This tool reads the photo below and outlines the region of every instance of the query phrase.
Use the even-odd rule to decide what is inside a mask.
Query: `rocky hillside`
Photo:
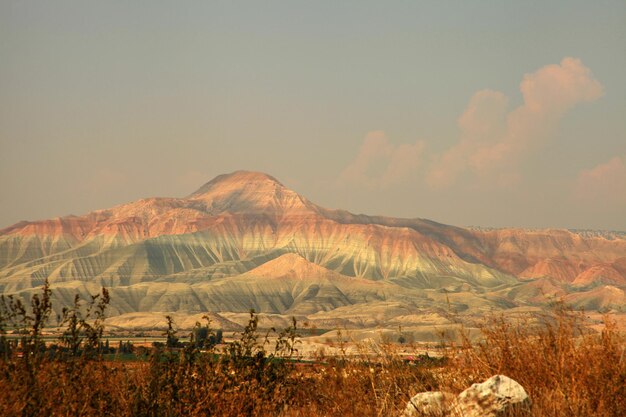
[[[623,236],[553,230],[496,229],[492,230],[466,229],[424,220],[367,216],[322,208],[291,190],[269,175],[240,171],[213,179],[185,198],[150,198],[86,214],[32,222],[21,222],[0,231],[0,293],[27,296],[48,277],[57,296],[67,303],[76,292],[96,292],[101,285],[112,289],[112,314],[175,311],[192,314],[204,311],[242,313],[252,308],[268,313],[311,315],[336,312],[338,316],[390,311],[397,307],[404,313],[455,306],[456,312],[544,305],[554,297],[563,297],[576,306],[594,309],[626,309],[626,240]]]

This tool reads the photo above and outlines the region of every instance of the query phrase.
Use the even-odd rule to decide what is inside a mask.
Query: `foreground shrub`
[[[446,370],[447,380],[451,388],[459,390],[495,374],[504,374],[519,382],[529,394],[532,400],[532,415],[537,417],[550,416],[608,416],[617,417],[626,415],[626,374],[625,341],[610,316],[605,316],[603,330],[599,333],[589,331],[583,313],[573,311],[562,304],[557,304],[551,314],[511,322],[501,317],[491,317],[481,327],[482,341],[474,344],[466,337],[462,345],[451,350],[452,361]]]
[[[460,345],[450,345],[443,360],[422,360],[418,364],[406,362],[397,351],[398,345],[388,344],[373,358],[365,348],[360,358],[320,357],[315,361],[306,363],[298,360],[299,335],[295,318],[290,327],[279,332],[271,329],[264,334],[258,330],[258,316],[252,311],[248,324],[237,338],[218,351],[215,342],[222,339],[211,329],[209,320],[204,326],[197,324],[187,345],[180,342],[172,319],[168,318],[167,343],[154,346],[147,359],[124,362],[104,359],[101,340],[104,311],[109,301],[107,291],[82,304],[78,298],[71,309],[64,309],[63,322],[66,326],[58,352],[44,345],[41,331],[51,311],[49,286],[45,285],[42,295],[33,296],[30,310],[12,298],[0,299],[0,416],[297,416],[399,416],[408,401],[417,391],[448,390],[456,393],[495,374],[505,374],[522,384],[532,399],[532,416],[545,417],[586,416],[617,417],[626,415],[626,373],[625,342],[613,321],[606,317],[604,329],[599,333],[588,332],[583,316],[558,304],[552,314],[513,322],[499,317],[491,317],[481,326],[482,340],[474,344],[467,336]],[[10,326],[18,330],[19,343],[8,339],[5,333]],[[268,351],[269,334],[275,335],[274,349]]]

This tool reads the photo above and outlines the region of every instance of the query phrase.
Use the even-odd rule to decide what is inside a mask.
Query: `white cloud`
[[[483,180],[495,185],[508,186],[519,180],[518,165],[528,153],[542,144],[556,127],[563,114],[578,103],[595,100],[603,94],[603,87],[592,75],[589,69],[582,64],[580,60],[572,58],[564,58],[559,65],[548,65],[530,74],[525,75],[520,85],[520,90],[523,96],[523,104],[507,113],[507,99],[500,91],[484,90],[475,93],[458,122],[461,132],[461,136],[456,144],[440,155],[436,155],[427,176],[427,183],[433,187],[444,187],[452,185],[461,175],[468,171]]]
[[[405,144],[395,145],[390,142],[383,131],[374,131],[367,134],[355,158],[342,172],[339,177],[338,184],[343,185],[351,184],[369,187],[383,187],[401,182],[417,172],[425,143],[419,140],[412,144]]]
[[[620,158],[616,156],[607,161],[592,168],[580,172],[575,183],[574,192],[575,197],[582,203],[600,205],[626,205],[626,156]]]

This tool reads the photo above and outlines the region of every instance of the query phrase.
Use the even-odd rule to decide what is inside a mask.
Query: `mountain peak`
[[[338,273],[316,264],[295,253],[286,253],[259,266],[247,272],[246,275],[259,278],[292,278],[303,279],[319,277],[344,277]]]
[[[266,211],[276,212],[288,210],[309,210],[313,205],[294,191],[287,188],[275,178],[265,173],[249,171],[236,171],[232,173],[221,175],[206,183],[196,191],[187,197],[189,199],[202,201],[221,211],[244,212],[251,211],[261,212]]]
[[[204,195],[213,191],[217,188],[242,188],[246,186],[272,186],[272,185],[284,188],[283,184],[271,175],[265,173],[252,171],[240,170],[227,174],[223,174],[216,177],[203,185],[193,193],[186,198],[200,198]]]

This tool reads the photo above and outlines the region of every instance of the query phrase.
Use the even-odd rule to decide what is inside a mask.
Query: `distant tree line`
[[[14,354],[28,358],[45,353],[48,358],[75,357],[94,357],[104,354],[130,354],[136,351],[132,342],[120,340],[117,347],[111,346],[109,339],[103,339],[105,312],[110,302],[109,291],[103,287],[101,293],[90,296],[86,301],[77,294],[74,298],[72,306],[63,308],[61,314],[57,316],[57,321],[63,329],[59,341],[46,344],[42,332],[49,320],[52,313],[50,282],[46,279],[41,292],[33,295],[28,306],[20,299],[12,295],[0,295],[0,359],[7,359]],[[209,316],[203,316],[205,325],[197,321],[191,333],[189,342],[180,342],[173,318],[167,315],[167,329],[164,334],[166,343],[154,342],[153,346],[159,348],[179,349],[191,346],[197,349],[209,349],[223,342],[223,333],[221,329],[213,330]],[[8,337],[9,331],[19,337]]]

